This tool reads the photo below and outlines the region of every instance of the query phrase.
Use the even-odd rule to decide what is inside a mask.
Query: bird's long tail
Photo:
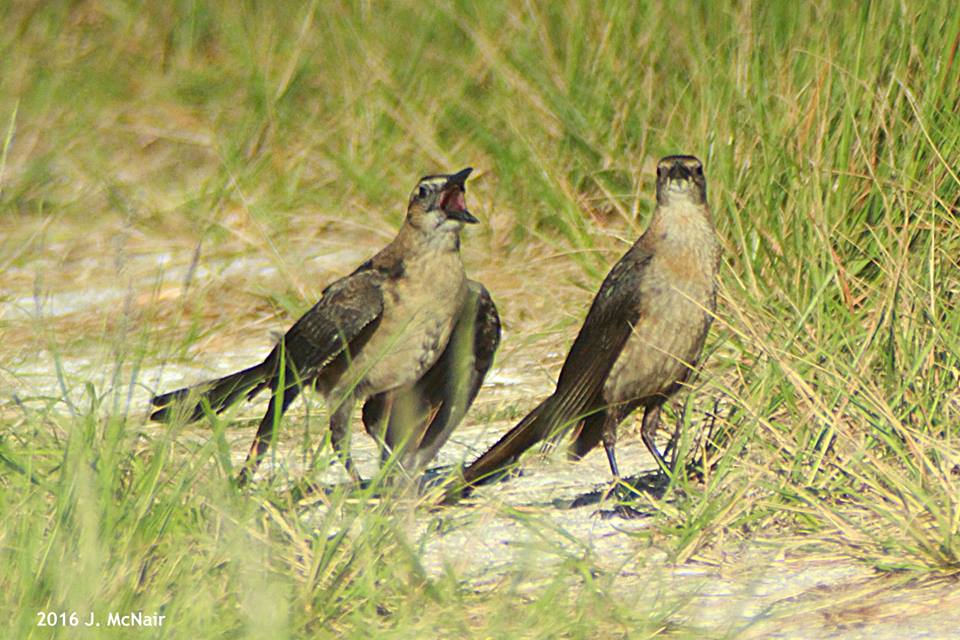
[[[464,469],[462,479],[466,486],[465,494],[469,492],[469,487],[482,485],[499,479],[524,452],[539,442],[549,437],[555,429],[554,396],[550,396],[528,414],[513,428],[476,460]]]
[[[152,406],[160,407],[150,415],[150,419],[156,421],[169,421],[179,415],[186,416],[186,421],[191,422],[203,417],[207,408],[216,413],[220,413],[249,391],[250,398],[267,385],[264,384],[272,370],[266,362],[218,379],[155,396],[151,401]],[[184,405],[185,401],[193,404]]]
[[[538,405],[513,428],[476,460],[463,470],[461,476],[453,487],[447,490],[445,501],[452,502],[469,495],[475,487],[496,481],[502,478],[523,453],[541,441],[546,441],[547,448],[555,444],[570,428],[575,428],[599,409],[585,410],[591,407],[588,393],[562,393],[556,392]]]

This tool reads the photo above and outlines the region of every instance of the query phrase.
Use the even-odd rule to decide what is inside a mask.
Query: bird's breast
[[[376,333],[364,348],[352,367],[356,375],[362,375],[361,388],[365,394],[377,393],[416,381],[436,362],[448,342],[455,318],[466,296],[466,280],[459,254],[454,252],[437,252],[405,260],[403,276],[387,282],[384,288],[384,309]]]
[[[717,252],[713,235],[701,236],[698,232],[696,241],[671,235],[673,228],[659,242],[640,282],[640,315],[605,382],[604,397],[608,402],[615,403],[666,393],[678,383],[684,381],[697,362],[714,311]]]

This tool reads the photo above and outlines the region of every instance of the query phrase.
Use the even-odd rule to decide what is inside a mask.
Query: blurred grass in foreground
[[[725,246],[720,305],[696,404],[683,417],[697,421],[719,393],[726,397],[715,434],[721,447],[703,484],[679,479],[669,501],[657,501],[652,539],[679,560],[724,539],[792,537],[832,547],[881,569],[940,574],[960,569],[960,177],[960,60],[960,15],[946,3],[873,3],[857,8],[826,3],[688,4],[594,3],[141,3],[103,2],[13,2],[0,5],[0,225],[0,268],[28,266],[37,255],[76,249],[117,225],[139,237],[280,257],[286,245],[319,241],[336,224],[390,234],[414,179],[429,172],[476,166],[471,205],[488,223],[465,243],[470,263],[491,273],[512,256],[553,256],[576,264],[584,298],[642,227],[652,206],[653,163],[666,153],[694,153],[705,161],[716,222]],[[427,579],[417,547],[400,525],[405,507],[362,507],[350,495],[331,496],[327,519],[314,529],[302,524],[278,488],[266,487],[251,500],[226,490],[222,433],[201,446],[179,447],[174,437],[148,437],[120,407],[132,380],[118,373],[157,358],[154,345],[169,328],[144,325],[125,334],[112,386],[88,389],[84,405],[69,409],[52,397],[39,409],[7,405],[0,416],[0,581],[5,618],[20,637],[35,633],[36,610],[165,610],[167,634],[214,636],[390,635],[571,636],[617,635],[633,628],[696,635],[668,602],[626,598],[611,588],[613,577],[582,561],[563,563],[541,599],[516,607],[517,593],[474,593],[461,578]],[[272,301],[296,314],[320,289],[287,264],[288,291]],[[568,318],[542,318],[542,331],[563,329],[566,347],[576,325]],[[78,329],[73,339],[101,340],[115,334],[101,325]],[[175,321],[181,356],[198,332]],[[5,336],[30,330],[0,319]],[[41,347],[57,349],[38,329]],[[523,298],[503,302],[522,311]],[[546,283],[528,282],[530,296]]]

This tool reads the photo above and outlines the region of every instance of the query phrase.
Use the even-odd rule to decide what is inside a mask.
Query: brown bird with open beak
[[[324,396],[330,416],[331,442],[354,480],[360,480],[349,453],[349,427],[355,401],[371,398],[367,429],[377,437],[386,458],[396,449],[401,466],[424,466],[466,412],[492,360],[500,335],[498,312],[482,284],[466,279],[459,251],[462,225],[479,222],[465,207],[465,182],[472,168],[452,174],[423,177],[410,195],[405,222],[392,242],[349,275],[327,286],[318,302],[294,323],[262,363],[219,379],[156,396],[151,403],[160,408],[150,416],[155,420],[198,420],[208,411],[219,413],[245,395],[249,400],[265,389],[272,394],[240,476],[241,484],[249,480],[273,439],[282,414],[305,386],[312,385]]]
[[[470,488],[498,478],[532,445],[574,431],[571,455],[580,458],[602,441],[614,479],[621,477],[615,454],[618,424],[637,408],[644,408],[641,432],[643,441],[662,469],[668,468],[654,441],[661,406],[680,389],[697,364],[714,312],[720,251],[706,197],[706,183],[700,160],[691,156],[672,156],[661,159],[657,169],[657,206],[647,230],[611,270],[594,299],[582,327],[562,367],[555,391],[491,448],[463,471],[463,483],[449,495],[452,499],[469,492]]]

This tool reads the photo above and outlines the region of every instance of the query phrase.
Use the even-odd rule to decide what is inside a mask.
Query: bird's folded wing
[[[542,437],[552,439],[589,412],[597,410],[604,384],[625,343],[642,314],[641,282],[645,268],[651,256],[636,245],[613,267],[605,279],[593,301],[579,333],[570,350],[559,375],[557,387],[548,406],[543,409],[548,415],[550,433],[544,433]]]
[[[445,351],[423,380],[439,394],[433,402],[437,409],[420,442],[420,449],[437,451],[462,419],[473,402],[491,365],[500,340],[501,328],[499,314],[487,289],[480,282],[468,281],[468,295]]]
[[[555,392],[536,407],[513,428],[463,471],[463,479],[468,485],[495,479],[526,450],[542,440],[554,441],[591,412],[601,409],[603,385],[633,328],[641,316],[642,304],[641,281],[652,254],[645,250],[641,239],[610,271],[595,297],[582,327],[563,365]]]
[[[348,348],[361,332],[380,319],[383,309],[383,294],[382,285],[386,275],[374,269],[357,271],[329,285],[324,291],[319,301],[288,330],[281,343],[285,351],[284,357],[295,366],[302,378],[321,369],[335,357]]]
[[[205,403],[218,414],[244,394],[251,398],[266,388],[277,388],[281,360],[286,364],[285,387],[298,386],[300,381],[313,375],[340,353],[366,328],[378,320],[383,308],[382,288],[383,274],[374,269],[358,271],[330,285],[324,292],[320,300],[294,324],[262,363],[216,380],[209,381],[156,396],[150,402],[159,409],[150,415],[152,420],[169,420],[174,414],[172,407],[194,394],[198,400],[186,414],[192,422],[203,416]]]

